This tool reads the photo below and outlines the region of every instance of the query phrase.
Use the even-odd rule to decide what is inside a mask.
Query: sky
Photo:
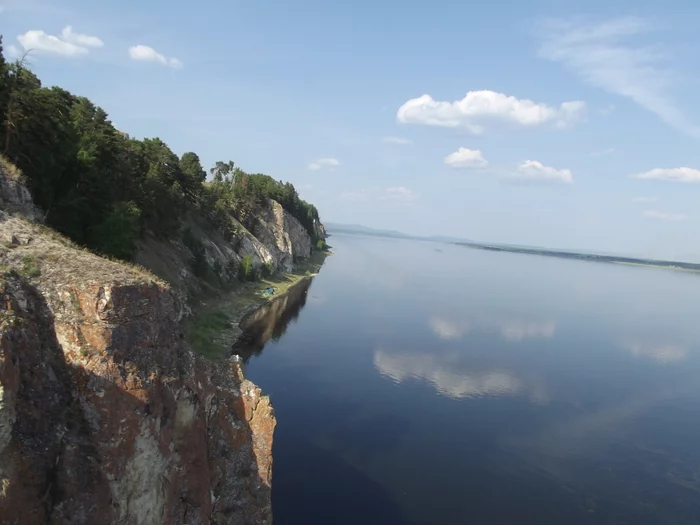
[[[160,136],[178,154],[194,150],[208,168],[218,160],[232,160],[245,171],[265,173],[294,184],[302,197],[318,206],[322,220],[398,230],[411,234],[456,236],[480,241],[599,251],[650,257],[700,260],[700,59],[700,1],[552,0],[470,2],[395,0],[319,1],[179,1],[0,0],[0,23],[6,55],[19,56],[29,50],[29,63],[45,85],[59,85],[102,106],[119,129],[137,138]]]

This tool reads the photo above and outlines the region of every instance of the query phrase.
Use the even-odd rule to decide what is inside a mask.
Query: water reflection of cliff
[[[243,333],[233,347],[233,353],[239,355],[247,362],[251,356],[260,354],[266,343],[271,339],[276,342],[285,332],[289,324],[295,320],[306,303],[308,291],[313,279],[309,278],[304,280],[290,288],[286,294],[273,300],[255,311],[242,320],[241,325]]]

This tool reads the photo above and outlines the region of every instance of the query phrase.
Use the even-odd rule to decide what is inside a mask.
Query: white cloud
[[[460,147],[457,151],[452,153],[444,158],[444,163],[455,168],[480,168],[488,165],[488,161],[483,156],[481,150],[473,150],[462,147]]]
[[[508,178],[512,180],[521,181],[544,182],[554,182],[573,183],[573,176],[571,171],[567,169],[556,169],[542,164],[541,162],[532,160],[526,160],[518,166],[516,173]]]
[[[649,197],[639,196],[641,197],[636,197],[632,199],[633,202],[638,203],[653,203],[658,201],[658,198],[654,197]]]
[[[104,46],[103,41],[97,37],[73,32],[72,26],[66,26],[61,33],[61,38],[66,42],[79,46],[100,48]]]
[[[689,217],[687,215],[679,213],[670,213],[654,210],[647,210],[643,212],[645,216],[652,219],[672,221],[682,221],[687,219]]]
[[[628,40],[649,32],[650,26],[639,18],[626,17],[594,25],[589,25],[558,20],[548,20],[542,26],[542,45],[538,54],[543,58],[561,63],[588,84],[630,99],[642,107],[656,114],[669,125],[695,136],[700,136],[700,129],[687,119],[683,111],[678,108],[669,93],[676,80],[674,72],[662,65],[669,57],[659,52],[658,47],[643,47]]]
[[[681,168],[666,169],[658,168],[645,172],[634,175],[634,178],[648,180],[657,180],[678,182],[691,183],[696,183],[700,182],[700,170],[686,167],[679,167]]]
[[[98,37],[74,33],[71,26],[66,26],[62,31],[60,37],[48,34],[41,30],[29,30],[24,34],[17,37],[18,41],[26,51],[38,51],[66,57],[70,57],[83,56],[88,54],[91,47],[102,47],[103,43]]]
[[[558,108],[524,99],[520,99],[490,90],[469,91],[463,99],[452,102],[437,101],[427,94],[407,101],[398,109],[397,118],[398,122],[454,128],[464,128],[474,134],[484,133],[486,123],[502,123],[524,127],[530,127],[546,124],[552,124],[562,129],[582,118],[585,108],[585,103],[581,101],[564,102]]]
[[[420,194],[409,188],[402,186],[382,188],[381,187],[367,188],[354,191],[346,191],[341,194],[341,199],[346,201],[357,202],[380,201],[396,201],[406,203],[414,202],[420,198]]]
[[[130,56],[133,60],[140,61],[157,62],[176,69],[182,68],[183,66],[182,62],[178,59],[173,57],[167,57],[159,53],[151,47],[143,45],[136,45],[130,47],[128,51]]]
[[[383,139],[381,140],[386,143],[401,145],[405,145],[414,144],[412,143],[414,142],[409,139],[398,137],[389,136],[381,138]]]
[[[308,165],[308,169],[313,170],[320,170],[326,168],[333,169],[340,166],[340,162],[334,158],[320,158],[313,161]]]

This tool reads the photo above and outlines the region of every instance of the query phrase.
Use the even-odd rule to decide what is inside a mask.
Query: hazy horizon
[[[31,49],[29,64],[46,85],[58,85],[102,105],[118,128],[136,138],[160,136],[177,154],[194,150],[208,169],[217,160],[232,160],[246,172],[261,172],[294,184],[304,198],[317,206],[323,221],[362,222],[372,227],[430,235],[436,233],[497,243],[545,246],[575,246],[583,250],[628,253],[663,259],[700,259],[700,232],[698,211],[700,117],[696,49],[700,4],[683,0],[666,6],[651,2],[587,2],[585,14],[563,2],[457,4],[443,0],[429,6],[419,1],[266,3],[180,2],[97,3],[84,0],[3,0],[1,9],[5,54],[16,58]]]

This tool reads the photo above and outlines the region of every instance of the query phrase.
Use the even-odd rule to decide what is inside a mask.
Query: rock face
[[[274,200],[266,199],[251,232],[238,223],[241,234],[236,240],[227,240],[209,223],[200,217],[189,217],[186,227],[201,246],[202,256],[206,263],[206,270],[209,275],[216,275],[223,284],[235,278],[242,258],[251,256],[254,266],[271,265],[273,269],[288,272],[292,271],[294,260],[310,257],[312,247],[311,237],[301,223]],[[140,243],[135,261],[171,283],[179,290],[184,290],[186,295],[203,295],[212,290],[211,280],[195,274],[192,269],[194,254],[191,247],[178,240],[161,241],[151,236]],[[317,238],[326,238],[326,231],[319,221],[314,227]]]
[[[42,220],[43,216],[38,208],[34,205],[30,194],[26,187],[22,182],[20,173],[2,157],[0,157],[0,209],[13,213],[17,213],[32,221],[38,222]]]
[[[273,200],[266,199],[263,211],[258,218],[257,223],[252,232],[270,251],[275,259],[276,267],[286,272],[291,272],[295,258],[308,258],[311,253],[311,239],[306,230],[297,219],[287,212],[280,204]]]
[[[111,524],[138,525],[175,524],[271,524],[270,488],[272,436],[276,420],[269,402],[257,387],[243,378],[240,362],[236,357],[218,364],[207,363],[194,356],[181,337],[178,322],[183,310],[172,290],[149,275],[81,251],[58,237],[49,237],[30,222],[0,214],[1,264],[17,270],[6,274],[0,285],[0,521],[4,524]]]

